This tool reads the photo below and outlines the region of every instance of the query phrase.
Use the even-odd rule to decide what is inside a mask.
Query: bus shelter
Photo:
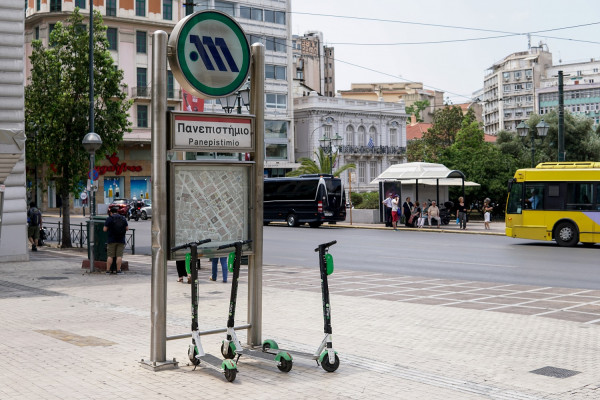
[[[398,194],[403,199],[408,196],[412,197],[415,200],[419,200],[419,186],[425,192],[426,196],[431,197],[435,194],[435,199],[438,204],[444,204],[440,200],[440,188],[444,193],[445,200],[448,200],[448,187],[453,186],[461,186],[463,198],[465,187],[470,187],[481,186],[476,182],[466,181],[464,173],[458,170],[451,170],[442,164],[419,162],[394,164],[381,173],[378,177],[371,181],[371,184],[379,184],[379,190],[380,204],[389,195]],[[383,207],[380,205],[380,216],[382,222],[383,220]]]

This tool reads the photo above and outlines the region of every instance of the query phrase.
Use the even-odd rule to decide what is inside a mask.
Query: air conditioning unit
[[[517,80],[520,80],[521,78],[522,77],[518,76],[514,78]]]
[[[528,80],[532,80],[532,76],[527,76],[526,79]]]
[[[590,112],[591,111],[587,110],[586,109],[585,114],[590,114]]]

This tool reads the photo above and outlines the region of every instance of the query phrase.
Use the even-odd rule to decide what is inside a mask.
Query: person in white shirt
[[[399,200],[399,196],[395,195],[393,200],[392,201],[392,222],[394,230],[397,230],[397,223],[399,220],[399,206],[398,208]]]
[[[433,201],[428,209],[428,220],[429,226],[432,226],[431,222],[433,218],[437,221],[437,225],[438,229],[441,228],[441,220],[440,215],[439,208],[436,203],[436,201]]]
[[[392,195],[388,194],[387,198],[384,199],[382,203],[384,206],[384,217],[386,225],[386,227],[391,227],[393,226],[392,221],[392,206],[393,208],[392,201]]]

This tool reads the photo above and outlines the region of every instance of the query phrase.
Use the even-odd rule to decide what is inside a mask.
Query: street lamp
[[[333,174],[333,152],[337,152],[337,148],[342,142],[343,138],[336,133],[334,137],[330,138],[326,136],[320,139],[319,138],[320,146],[324,152],[329,155],[330,167],[330,174]]]
[[[225,97],[217,99],[217,100],[222,107],[225,112],[229,114],[231,113],[235,107],[237,110],[237,114],[242,114],[242,102],[245,107],[249,107],[250,86],[248,81],[235,93],[233,93]]]
[[[529,126],[523,121],[518,124],[516,128],[518,133],[520,137],[525,138],[528,134],[530,135],[531,143],[532,163],[531,167],[534,168],[535,166],[535,131],[529,132]],[[537,135],[543,141],[549,130],[549,126],[543,119],[536,125]]]
[[[94,272],[94,231],[93,218],[95,215],[95,206],[94,176],[95,152],[101,147],[102,143],[101,137],[95,132],[88,132],[81,143],[90,156],[90,170],[89,174],[90,178],[90,188],[89,195],[90,207],[89,242],[90,254],[89,258],[90,262],[90,272]]]

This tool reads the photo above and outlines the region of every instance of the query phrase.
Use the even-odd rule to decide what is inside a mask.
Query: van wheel
[[[293,213],[292,213],[288,215],[286,221],[288,226],[290,227],[294,227],[298,226],[298,223],[296,215]]]
[[[561,222],[556,226],[554,234],[556,242],[560,246],[564,247],[568,247],[575,246],[579,241],[577,229],[572,223],[568,222]]]
[[[317,228],[321,226],[321,222],[309,222],[309,226],[312,228]]]

